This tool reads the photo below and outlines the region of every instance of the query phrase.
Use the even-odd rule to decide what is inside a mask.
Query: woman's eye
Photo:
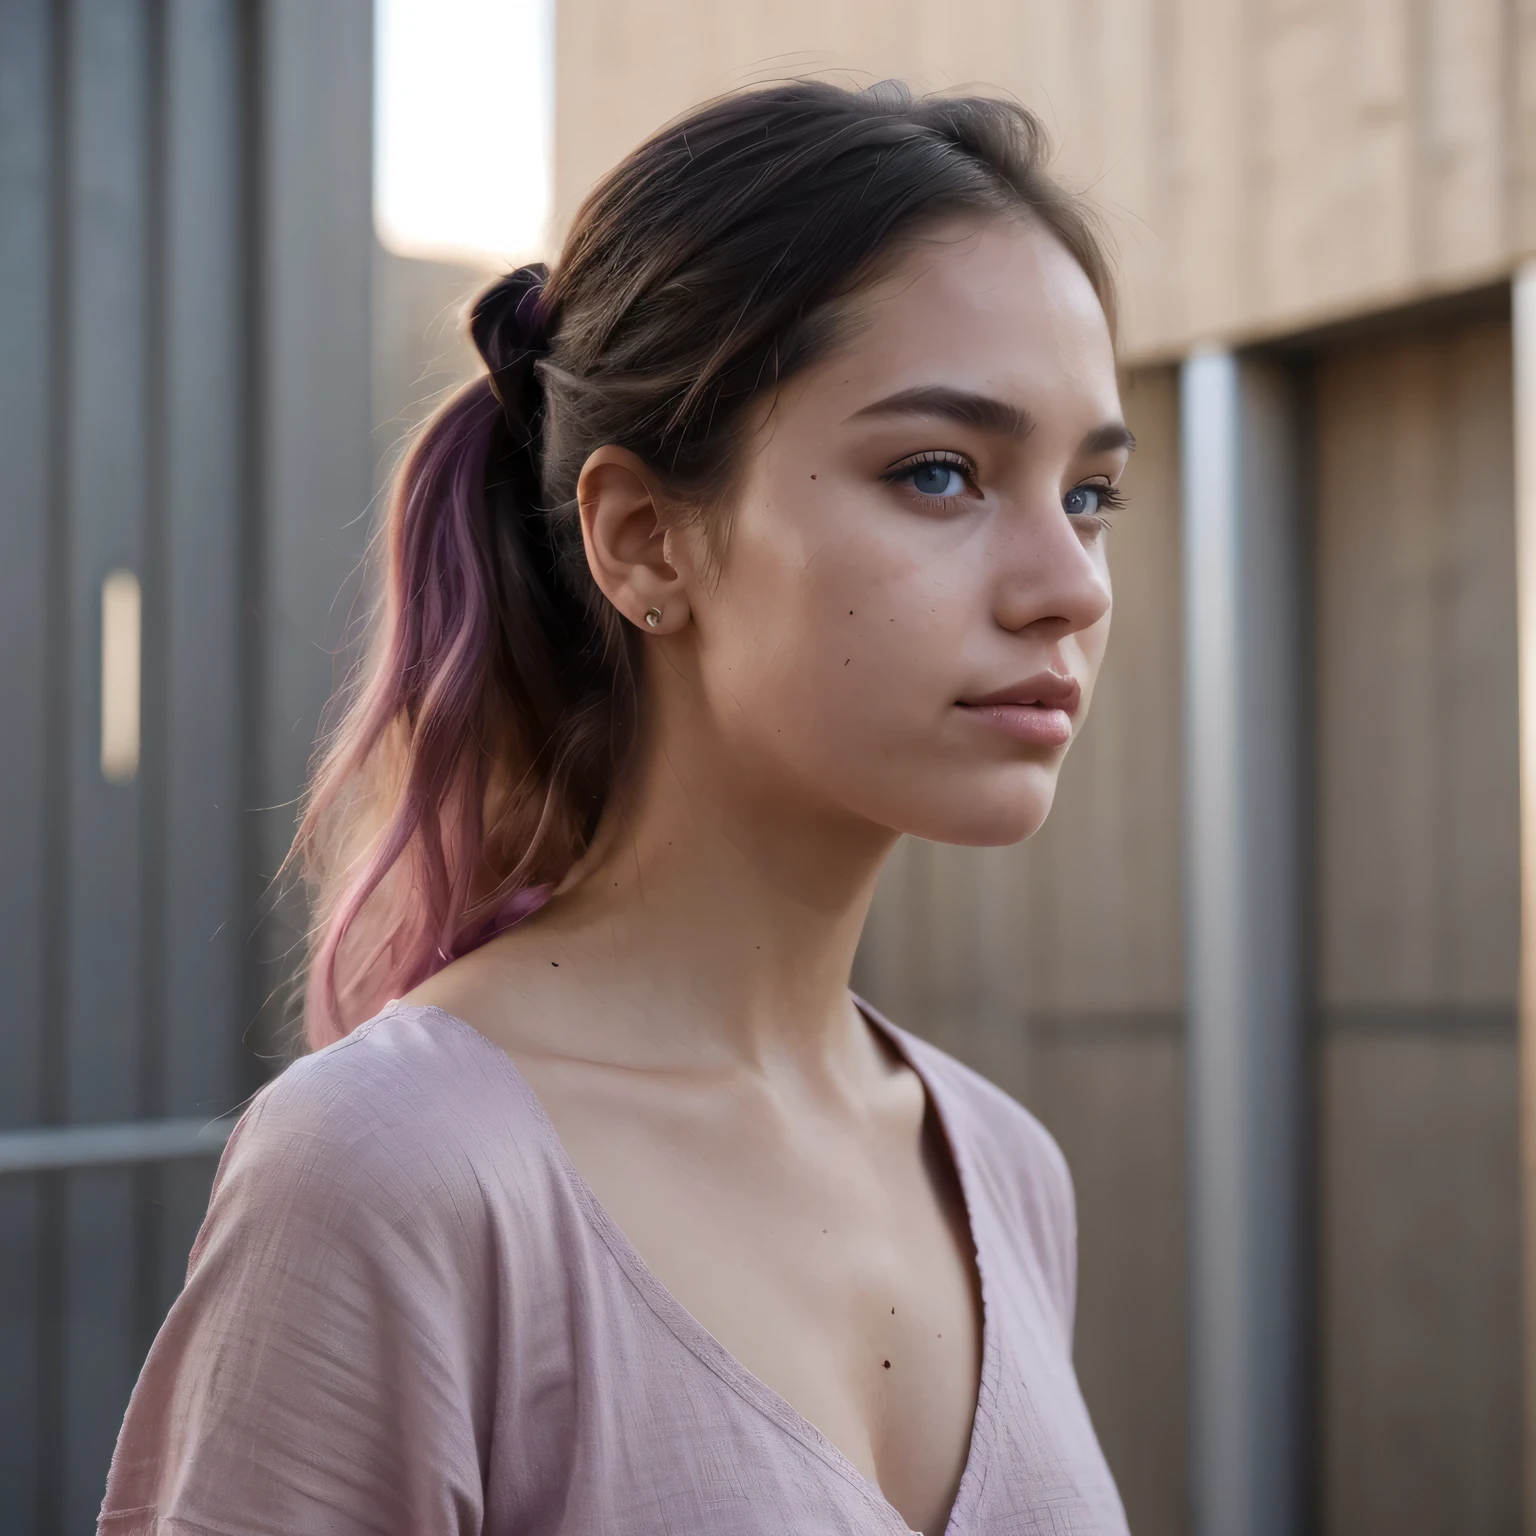
[[[1092,516],[1100,512],[1106,502],[1103,488],[1091,485],[1079,485],[1068,491],[1063,499],[1063,509],[1071,516]]]
[[[913,466],[905,472],[905,477],[917,492],[925,497],[942,498],[953,497],[962,494],[966,487],[965,476],[960,467],[944,462],[928,462]]]

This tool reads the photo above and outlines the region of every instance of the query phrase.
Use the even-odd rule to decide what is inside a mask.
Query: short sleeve
[[[182,1291],[154,1342],[131,1400],[113,1458],[99,1529],[101,1536],[354,1536],[464,1536],[481,1528],[490,1396],[485,1344],[494,1314],[483,1244],[450,1151],[424,1149],[399,1122],[377,1117],[366,1102],[347,1102],[344,1043],[294,1066],[257,1098],[227,1145]]]

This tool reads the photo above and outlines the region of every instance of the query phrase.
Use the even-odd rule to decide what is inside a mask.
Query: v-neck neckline
[[[652,1311],[696,1358],[739,1395],[865,1495],[896,1536],[917,1536],[877,1483],[789,1401],[748,1368],[711,1333],[663,1283],[604,1206],[571,1159],[545,1107],[512,1055],[467,1021],[439,1007],[395,999],[384,1010],[432,1014],[465,1031],[497,1057],[524,1100],[586,1218]],[[977,1504],[987,1471],[1000,1356],[998,1308],[989,1284],[976,1179],[967,1147],[956,1136],[941,1091],[920,1057],[922,1042],[906,1033],[851,991],[850,998],[869,1026],[886,1039],[922,1085],[949,1154],[963,1206],[976,1269],[981,1312],[982,1356],[966,1460],[942,1536],[963,1536],[966,1518]]]

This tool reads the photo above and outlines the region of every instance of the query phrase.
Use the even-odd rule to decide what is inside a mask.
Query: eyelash
[[[894,466],[881,477],[889,483],[896,484],[909,481],[915,472],[929,466],[941,466],[958,470],[965,478],[971,488],[975,490],[976,465],[965,456],[951,451],[935,450],[910,457]],[[923,497],[926,501],[937,502],[958,499],[950,497]]]
[[[954,468],[962,473],[971,487],[975,489],[976,465],[963,455],[951,451],[935,450],[915,456],[896,464],[881,477],[893,485],[909,480],[913,473],[925,467],[936,465]],[[1126,504],[1125,495],[1113,486],[1083,482],[1068,489],[1091,489],[1097,494],[1101,511],[1112,512],[1123,509]],[[1073,521],[1092,527],[1097,533],[1110,527],[1107,517],[1096,514],[1073,514]],[[959,499],[952,497],[922,497],[924,501],[941,502]]]

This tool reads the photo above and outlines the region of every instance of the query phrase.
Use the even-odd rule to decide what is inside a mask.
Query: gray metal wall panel
[[[5,0],[0,6],[0,293],[0,657],[0,716],[7,724],[0,736],[0,979],[7,1000],[0,1033],[0,1128],[35,1124],[43,1113],[45,873],[48,814],[48,748],[49,438],[48,428],[51,181],[50,14],[47,0]],[[37,1178],[0,1181],[0,1500],[20,1531],[37,1525],[41,1192]]]
[[[244,301],[248,286],[243,244],[242,27],[236,0],[170,0],[165,15],[162,118],[164,283],[163,524],[159,553],[163,792],[159,942],[159,1058],[155,1063],[155,1112],[171,1116],[224,1114],[237,1100],[242,951],[246,925],[241,913],[242,544],[244,512]],[[158,1173],[147,1316],[157,1322],[180,1289],[191,1244],[206,1207],[214,1160],[166,1166]]]
[[[164,539],[166,780],[163,1059],[158,1111],[171,1116],[224,1113],[234,1101],[237,1037],[229,1025],[239,1007],[240,703],[239,625],[243,447],[240,433],[243,389],[239,17],[232,0],[175,0],[168,9],[164,143],[166,157]]]
[[[146,303],[148,280],[147,36],[143,8],[120,0],[82,0],[71,27],[70,296],[66,414],[69,557],[68,959],[64,1016],[67,1033],[67,1108],[72,1121],[128,1118],[138,1110],[140,841],[141,783],[109,784],[100,770],[101,590],[104,577],[118,566],[142,573],[145,553],[148,353]]]
[[[149,388],[150,36],[145,6],[123,0],[79,0],[69,25],[68,183],[70,311],[67,342],[68,698],[66,959],[62,1016],[66,1037],[65,1095],[68,1118],[77,1121],[126,1119],[138,1114],[141,1061],[142,784],[108,784],[100,769],[101,585],[114,567],[144,572]],[[66,1531],[85,1530],[99,1505],[104,1470],[136,1368],[135,1175],[130,1169],[77,1173],[66,1178],[63,1397],[63,1518]]]
[[[259,728],[261,805],[269,807],[258,852],[262,877],[275,875],[293,835],[295,799],[302,789],[317,723],[337,681],[351,619],[372,483],[370,353],[372,8],[367,0],[337,0],[321,8],[297,0],[275,0],[263,9],[261,139],[262,372],[261,655],[264,695]],[[276,980],[301,937],[292,906],[270,926],[271,978]]]
[[[1184,364],[1186,806],[1189,1023],[1188,1062],[1191,1268],[1191,1428],[1194,1528],[1202,1536],[1291,1536],[1306,1523],[1302,1364],[1305,1358],[1301,1206],[1305,1108],[1304,1082],[1303,871],[1300,537],[1297,412],[1289,379],[1276,367],[1205,351]]]
[[[335,595],[358,564],[370,490],[371,4],[251,6],[234,0],[0,0],[0,621],[7,731],[0,743],[0,974],[8,993],[0,1042],[0,1127],[224,1112],[255,1076],[239,1041],[252,1013],[247,942],[253,924],[251,807],[282,800],[260,862],[269,876],[282,849],[348,609]],[[112,1445],[144,1348],[178,1289],[212,1176],[213,1158],[0,1178],[0,1527],[50,1535],[93,1528]],[[122,566],[140,576],[144,615],[140,774],[129,785],[107,784],[100,770],[101,578]]]
[[[39,1113],[43,995],[43,888],[48,707],[46,695],[49,475],[47,398],[51,372],[48,321],[50,250],[50,50],[47,0],[7,0],[0,8],[0,285],[0,580],[0,705],[7,728],[0,735],[0,856],[0,971],[6,990],[6,1028],[0,1032],[0,1127],[30,1125]]]

